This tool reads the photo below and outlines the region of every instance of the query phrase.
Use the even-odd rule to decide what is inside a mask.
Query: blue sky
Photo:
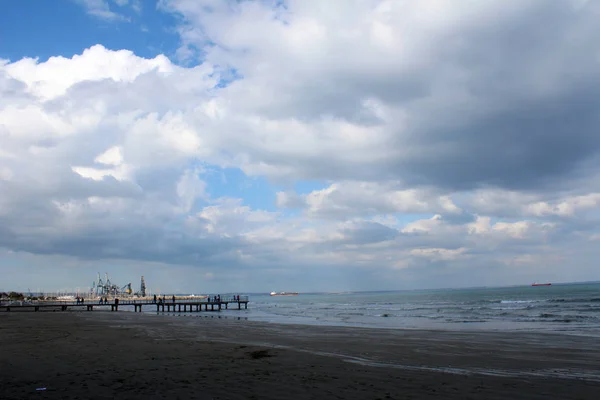
[[[500,0],[474,4],[468,13],[449,4],[428,0],[412,3],[307,0],[279,2],[222,0],[73,0],[51,1],[2,1],[0,11],[0,216],[0,289],[84,287],[100,272],[108,272],[119,282],[137,282],[143,272],[151,289],[197,292],[207,291],[338,290],[410,289],[598,279],[596,266],[600,201],[599,149],[596,86],[600,80],[595,55],[600,52],[598,6],[590,2],[526,2],[510,5]]]
[[[175,18],[170,14],[159,12],[151,2],[143,2],[140,14],[127,6],[120,7],[113,2],[108,3],[110,9],[129,19],[129,21],[111,21],[90,14],[80,1],[46,1],[25,0],[4,2],[0,16],[0,57],[12,60],[17,60],[24,57],[38,57],[43,61],[53,56],[70,57],[99,42],[109,49],[130,49],[142,57],[153,57],[159,54],[165,54],[173,58],[178,47],[179,39],[175,31]]]

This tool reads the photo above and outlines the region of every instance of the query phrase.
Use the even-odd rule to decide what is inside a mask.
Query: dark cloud
[[[442,220],[447,223],[453,225],[460,225],[472,223],[476,220],[476,216],[469,212],[462,211],[462,212],[454,214],[450,214],[450,213],[442,215]]]
[[[424,133],[415,137],[415,142],[425,150],[430,145],[435,156],[422,155],[406,162],[400,161],[393,167],[411,184],[427,184],[457,190],[465,190],[488,186],[526,190],[536,188],[559,190],[569,186],[569,178],[575,175],[582,163],[597,155],[600,149],[600,136],[596,134],[600,126],[600,117],[597,111],[600,106],[600,100],[592,88],[582,88],[558,100],[545,100],[532,104],[520,104],[516,107],[480,121],[473,121],[459,128]]]
[[[317,147],[311,152],[300,152],[293,156],[276,152],[259,142],[247,143],[239,151],[245,154],[250,163],[262,163],[290,170],[290,178],[344,180],[401,180],[408,186],[433,186],[451,190],[466,190],[491,186],[519,190],[568,188],[570,180],[598,166],[588,164],[599,155],[600,141],[597,131],[600,127],[599,106],[600,73],[597,69],[600,6],[590,1],[581,9],[568,2],[531,1],[514,8],[508,6],[495,24],[468,20],[442,35],[434,37],[440,41],[419,43],[424,48],[415,51],[414,67],[391,52],[378,59],[363,60],[359,56],[374,57],[357,42],[357,48],[340,55],[338,63],[326,53],[327,68],[321,71],[313,70],[311,60],[304,61],[309,65],[296,66],[288,59],[290,69],[269,76],[267,98],[278,99],[269,103],[259,99],[245,108],[276,120],[295,118],[310,124],[329,116],[355,124],[372,124],[387,130],[389,137],[379,148],[372,144],[381,137],[373,133],[373,142],[366,145],[362,152],[349,153],[341,145],[339,152]],[[386,119],[376,116],[363,102],[375,98],[387,111]],[[248,60],[258,61],[271,53],[262,53],[247,51]],[[324,46],[347,45],[333,39]],[[246,82],[241,80],[238,91],[231,91],[232,96],[240,93]],[[267,84],[254,75],[252,85]],[[487,12],[498,12],[501,8],[496,5]],[[333,132],[322,132],[324,136],[338,134]],[[298,79],[288,79],[295,72]]]
[[[24,232],[9,228],[9,224],[3,223],[0,229],[0,247],[37,254],[64,255],[93,260],[100,259],[116,259],[161,262],[169,264],[202,265],[217,265],[225,267],[233,260],[229,254],[237,250],[242,250],[250,245],[240,238],[226,238],[215,236],[194,237],[183,232],[183,228],[167,229],[161,225],[149,226],[142,220],[129,219],[123,220],[95,221],[94,227],[88,215],[87,220],[90,225],[76,232],[69,231],[67,225],[52,232],[42,227],[32,227]],[[111,219],[110,214],[105,217]]]

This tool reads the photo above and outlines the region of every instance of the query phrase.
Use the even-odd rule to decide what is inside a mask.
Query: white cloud
[[[37,59],[27,58],[5,65],[3,71],[9,77],[24,83],[28,87],[28,92],[45,100],[50,100],[65,94],[66,91],[77,83],[101,81],[107,79],[117,82],[133,82],[138,76],[152,71],[156,71],[161,74],[167,75],[178,69],[165,56],[160,55],[153,59],[146,59],[138,57],[128,50],[111,51],[100,45],[95,45],[86,50],[80,55],[76,55],[71,58],[59,56],[49,58],[46,62],[39,63]]]
[[[15,132],[18,132],[18,139],[26,140],[37,139],[51,139],[55,137],[68,136],[73,134],[76,130],[75,128],[59,115],[47,112],[41,105],[27,105],[22,107],[9,105],[0,111],[0,117],[3,128],[9,131],[12,137],[16,137]]]
[[[491,223],[491,218],[487,217],[477,216],[475,221],[468,225],[468,232],[471,234],[485,234],[491,231],[492,228]]]
[[[121,165],[123,161],[123,157],[121,148],[117,146],[113,146],[107,150],[103,153],[97,156],[94,160],[97,163],[116,166]]]
[[[188,170],[184,172],[177,184],[176,189],[177,193],[181,200],[183,205],[182,206],[184,211],[187,212],[191,211],[194,207],[194,202],[199,199],[208,200],[208,195],[206,192],[206,183],[199,178],[200,170],[196,169],[197,170]]]
[[[532,224],[527,221],[520,221],[514,223],[500,222],[496,223],[492,228],[494,231],[498,231],[506,234],[514,238],[524,238],[525,236],[531,228]]]
[[[277,192],[277,206],[284,208],[305,208],[308,215],[314,217],[329,218],[327,217],[344,218],[365,215],[397,213],[410,214],[444,213],[455,214],[463,211],[455,205],[449,196],[440,195],[431,190],[415,189],[396,189],[397,183],[390,183],[386,184],[371,182],[344,181],[344,182],[335,183],[324,189],[314,191],[306,195],[299,195],[295,193]]]
[[[531,239],[532,237],[543,238],[557,228],[557,223],[542,222],[538,222],[527,220],[522,220],[513,222],[499,221],[492,224],[490,217],[478,216],[475,221],[467,225],[467,230],[470,235],[485,236],[491,236],[500,240],[504,238],[517,239]]]
[[[413,255],[437,261],[455,260],[466,256],[465,253],[468,250],[464,248],[454,249],[432,248],[426,248],[422,249],[414,249],[409,252]]]
[[[402,232],[407,233],[438,233],[442,230],[447,229],[447,227],[444,223],[440,215],[437,214],[429,219],[420,220],[407,224],[402,230]]]
[[[14,175],[12,171],[9,168],[5,167],[1,167],[0,170],[0,180],[11,180]]]
[[[123,163],[123,158],[121,148],[117,146],[113,146],[95,158],[93,162],[103,164],[106,166],[113,166],[113,168],[99,168],[79,166],[72,166],[71,169],[76,173],[83,177],[97,181],[101,180],[108,176],[110,176],[120,181],[127,179],[131,179],[132,168],[128,165]]]
[[[118,180],[122,180],[127,179],[127,169],[126,167],[107,169],[100,169],[85,167],[72,167],[73,171],[84,178],[93,179],[91,180],[99,181],[103,179],[108,176],[112,176],[114,178]]]
[[[591,193],[584,195],[567,197],[553,204],[549,204],[548,202],[539,202],[532,204],[526,206],[528,212],[533,215],[540,216],[552,215],[563,216],[572,216],[577,213],[589,210],[598,209],[600,204],[600,193]]]
[[[466,203],[468,208],[474,212],[485,214],[492,214],[500,216],[521,217],[544,217],[553,216],[566,218],[580,216],[590,211],[597,210],[600,205],[600,193],[594,192],[589,192],[585,194],[562,194],[557,192],[524,193],[513,191],[494,189],[481,190],[470,193]]]

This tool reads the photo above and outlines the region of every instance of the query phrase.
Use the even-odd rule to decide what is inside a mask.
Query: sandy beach
[[[0,399],[7,399],[164,399],[492,399],[596,399],[600,390],[600,345],[594,337],[516,333],[422,331],[266,324],[232,318],[171,316],[105,312],[29,313],[0,313]]]

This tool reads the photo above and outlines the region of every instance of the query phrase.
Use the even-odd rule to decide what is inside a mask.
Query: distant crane
[[[124,286],[121,288],[121,292],[129,295],[133,293],[133,291],[131,287],[131,283],[128,283],[128,284]]]
[[[144,276],[141,276],[141,280],[139,296],[144,297],[146,296],[146,286],[144,278]]]
[[[131,282],[121,287],[111,281],[107,273],[105,273],[105,279],[101,279],[100,273],[98,273],[97,280],[92,282],[92,286],[90,290],[90,294],[92,297],[96,296],[98,297],[110,295],[109,296],[125,295],[129,296],[133,295],[142,297],[146,296],[146,286],[145,281],[143,275],[141,278],[141,283],[139,292],[134,293]]]
[[[93,282],[91,290],[91,294],[97,296],[109,295],[128,294],[132,293],[131,287],[131,283],[120,288],[117,284],[112,283],[107,273],[106,272],[104,281],[100,276],[99,272],[97,280]]]

